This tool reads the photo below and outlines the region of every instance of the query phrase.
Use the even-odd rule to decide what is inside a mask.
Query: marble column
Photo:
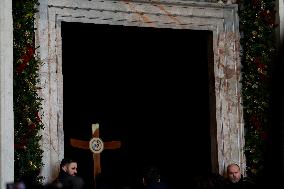
[[[13,104],[13,31],[12,8],[12,0],[1,0],[0,3],[0,67],[0,129],[0,188],[6,188],[6,183],[13,182],[14,178],[14,127]]]

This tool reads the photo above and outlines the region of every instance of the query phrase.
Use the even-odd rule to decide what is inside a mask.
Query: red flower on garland
[[[267,77],[265,73],[265,69],[268,67],[263,63],[262,62],[260,57],[255,57],[253,60],[253,62],[256,66],[260,73],[260,74],[259,76],[262,81],[264,81],[268,78]]]
[[[260,75],[260,79],[263,81],[267,80],[267,76],[265,74],[261,73]]]
[[[267,138],[268,137],[266,132],[262,131],[260,134],[260,138],[263,140],[266,140]]]
[[[34,49],[33,47],[29,45],[29,46],[26,47],[26,53],[22,56],[21,61],[22,59],[22,63],[18,66],[16,70],[18,74],[19,73],[22,73],[28,64],[28,63],[33,57],[34,53]]]
[[[33,123],[32,123],[29,125],[30,131],[34,131],[36,129],[36,125]]]
[[[39,112],[36,112],[35,114],[36,118],[36,122],[39,123],[41,122],[41,119],[39,115]]]
[[[266,67],[266,65],[261,62],[261,58],[259,57],[255,57],[253,61],[253,62],[257,67],[257,68],[261,70],[262,73],[265,69]]]
[[[253,8],[260,7],[261,6],[261,2],[258,0],[253,0],[251,1]]]
[[[273,15],[270,10],[262,10],[260,13],[260,15],[262,18],[266,23],[268,25],[271,27],[275,27],[278,25],[276,25],[274,16],[275,14],[275,10]]]
[[[259,119],[256,117],[258,116],[252,115],[251,120],[251,122],[255,129],[258,130],[261,128],[261,123]]]
[[[20,141],[19,143],[15,143],[14,146],[15,149],[25,149],[27,144],[27,138],[25,137],[23,137]]]

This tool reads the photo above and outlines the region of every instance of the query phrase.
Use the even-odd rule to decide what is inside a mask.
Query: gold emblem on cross
[[[99,125],[97,122],[96,124],[92,124],[92,139],[89,141],[85,141],[74,139],[71,138],[70,140],[71,146],[82,149],[90,150],[93,154],[94,168],[94,180],[98,174],[101,173],[100,154],[103,150],[112,149],[117,149],[121,147],[121,141],[113,141],[103,142],[103,140],[99,138]]]

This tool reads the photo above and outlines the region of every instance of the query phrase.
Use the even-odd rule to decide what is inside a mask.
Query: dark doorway
[[[163,179],[173,188],[189,185],[189,180],[195,176],[210,172],[211,168],[210,118],[209,99],[208,52],[212,47],[212,32],[175,29],[163,29],[74,23],[68,23],[62,22],[63,73],[65,156],[73,157],[79,161],[79,173],[84,179],[86,183],[86,188],[93,188],[93,162],[91,152],[74,148],[69,145],[70,138],[74,138],[89,141],[91,137],[91,124],[100,123],[100,136],[104,141],[117,140],[123,141],[120,150],[102,151],[101,158],[102,172],[110,183],[118,185],[132,184],[137,187],[144,166],[155,165],[161,169]]]

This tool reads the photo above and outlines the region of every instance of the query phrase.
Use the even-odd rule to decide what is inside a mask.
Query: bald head
[[[227,166],[227,175],[229,180],[233,183],[235,183],[239,182],[239,181],[241,178],[240,167],[236,164],[231,164]]]

